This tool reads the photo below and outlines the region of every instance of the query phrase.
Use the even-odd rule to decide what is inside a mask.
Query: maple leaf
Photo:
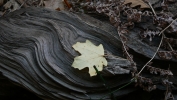
[[[81,56],[78,56],[74,58],[74,61],[72,65],[74,68],[78,68],[80,70],[86,67],[90,68],[89,69],[89,72],[90,76],[95,76],[96,74],[96,72],[93,66],[96,66],[98,70],[98,71],[102,71],[103,67],[103,65],[107,66],[107,61],[104,57],[104,50],[102,44],[101,44],[98,46],[96,46],[88,40],[87,39],[85,43],[82,43],[78,42],[72,46],[75,50],[81,53]]]
[[[145,1],[139,0],[125,0],[124,3],[125,4],[131,3],[131,7],[134,7],[140,5],[142,9],[143,8],[149,8],[149,5],[144,2]]]

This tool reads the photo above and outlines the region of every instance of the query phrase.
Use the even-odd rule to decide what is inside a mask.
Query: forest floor
[[[160,55],[155,59],[163,59],[174,62],[176,62],[176,58],[173,56],[177,56],[177,42],[176,35],[177,31],[176,26],[177,26],[176,17],[176,5],[175,0],[163,0],[163,2],[159,3],[158,0],[149,0],[153,5],[153,7],[149,7],[148,5],[144,3],[140,3],[135,0],[125,0],[125,3],[129,5],[130,4],[132,8],[140,9],[145,8],[143,9],[148,9],[148,11],[152,11],[152,13],[147,12],[147,15],[151,14],[157,18],[155,23],[158,24],[159,31],[148,30],[142,31],[141,37],[143,38],[145,42],[151,44],[151,41],[155,40],[154,37],[160,38],[156,35],[162,35],[162,40],[163,38],[165,42],[160,42],[160,44],[156,43],[157,51],[154,55],[153,57],[148,57],[148,55],[144,54],[147,58],[152,58],[141,68],[136,77],[137,79],[141,77],[140,74],[144,69],[144,68],[148,66],[150,73],[158,73],[166,75],[172,75],[170,70],[164,70],[152,67],[150,63],[155,58],[156,54]],[[79,8],[78,10],[74,4],[70,5],[69,0],[36,0],[0,0],[0,17],[2,17],[16,10],[29,7],[37,7],[60,11],[62,10],[69,11],[69,10],[74,11],[82,12],[86,11],[86,13],[92,16],[94,15],[85,9],[83,11]],[[10,100],[14,98],[21,100],[25,99],[26,100],[42,100],[39,98],[34,94],[22,88],[12,84],[11,82],[7,80],[1,75],[0,76],[0,88],[4,89],[0,91],[0,99],[3,100]],[[167,91],[167,95],[166,93],[164,97],[164,93],[166,91],[155,90],[152,92],[148,92],[141,90],[143,89],[138,89],[137,91],[130,94],[129,94],[131,98],[127,96],[122,98],[122,100],[127,100],[131,99],[140,100],[173,100],[177,99],[177,95],[172,96],[171,91]],[[115,20],[112,16],[112,14],[107,14],[110,20],[110,23],[121,30],[122,33],[126,33],[130,30],[126,30],[127,26],[123,26],[123,24],[120,28],[117,24],[118,24],[118,16],[115,22]],[[126,19],[130,22],[135,21],[139,21],[140,12],[134,11],[131,17]],[[131,59],[131,54],[128,53],[126,49],[127,47],[123,45],[126,57],[132,62],[134,62],[132,58]],[[102,9],[97,9],[97,12],[101,14],[106,13],[102,10],[106,10],[101,8]],[[163,47],[160,49],[166,50],[164,51],[159,52],[161,45],[161,43]],[[170,81],[166,81],[166,83],[163,80],[163,83],[168,84],[171,84]],[[162,11],[166,11],[168,8],[168,13],[165,12],[163,16]],[[133,96],[139,94],[143,94],[141,97],[137,96]],[[129,27],[135,23],[128,23]],[[169,33],[173,33],[169,35],[164,34],[164,32]],[[140,86],[142,80],[139,80],[138,86],[139,84]],[[119,34],[122,39],[124,38],[123,35]],[[169,6],[165,3],[170,2],[172,2],[168,4],[172,6]],[[155,7],[159,10],[158,11],[154,11]],[[147,89],[147,88],[139,86],[145,90]],[[122,40],[123,44],[127,41]],[[74,9],[70,9],[73,5]],[[90,6],[89,10],[93,10]],[[172,93],[177,94],[175,90],[174,92]],[[89,6],[92,4],[88,5],[84,6]],[[128,11],[126,12],[128,16]],[[99,19],[97,15],[96,17],[98,19]],[[177,72],[177,71],[173,71],[171,72]],[[142,7],[137,7],[137,6],[141,6]],[[85,1],[89,1],[91,0],[87,0]],[[156,16],[156,12],[158,13]],[[172,74],[176,75],[176,73]],[[166,15],[169,14],[169,16]],[[131,3],[129,2],[132,1]],[[173,3],[175,4],[170,4]]]

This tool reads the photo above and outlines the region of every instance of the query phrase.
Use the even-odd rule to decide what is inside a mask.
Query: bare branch
[[[171,22],[166,28],[159,33],[159,36],[167,29],[177,20],[177,18]]]
[[[164,34],[162,34],[161,40],[157,49],[153,56],[143,67],[138,74],[139,75],[149,63],[153,60],[160,48],[162,44],[164,38]]]

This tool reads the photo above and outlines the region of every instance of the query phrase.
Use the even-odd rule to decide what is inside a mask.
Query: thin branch
[[[6,10],[5,10],[2,14],[3,17],[6,13],[8,11]]]
[[[177,18],[171,22],[166,28],[159,33],[159,36],[168,28],[177,20]]]
[[[170,47],[171,51],[175,51],[174,50],[170,44],[171,43],[167,42],[168,46]]]
[[[172,20],[174,21],[163,30],[159,33],[159,36],[162,34],[161,40],[159,45],[156,51],[153,56],[143,67],[138,74],[139,75],[149,63],[153,60],[160,48],[162,44],[163,40],[165,36],[163,32],[172,25],[172,23],[176,21],[177,19],[177,18],[174,20]],[[157,16],[154,9],[153,8],[150,2],[148,2],[148,4],[151,8],[155,16],[156,18]]]
[[[174,50],[168,41],[166,41],[172,52],[173,50],[174,52]],[[164,38],[166,38],[165,34],[164,33]]]
[[[174,20],[172,20],[174,21],[163,30],[159,33],[159,35],[162,34],[162,37],[159,45],[155,53],[151,59],[145,64],[138,74],[139,75],[148,64],[153,60],[160,48],[162,44],[164,37],[166,37],[163,32],[168,28],[170,27],[173,22],[177,20],[177,18]],[[169,48],[172,49],[173,51],[173,49],[169,43],[167,44],[171,47]]]
[[[40,0],[39,6],[42,6],[43,8],[44,4],[44,0]]]
[[[157,16],[154,9],[153,8],[150,2],[148,2],[148,4],[152,10],[155,16],[156,18]]]
[[[122,43],[124,49],[127,55],[131,60],[132,61],[134,62],[132,58],[128,52],[123,41],[119,32],[119,30],[117,30],[117,32],[119,36]]]
[[[149,63],[153,60],[160,48],[162,44],[164,38],[164,34],[162,34],[161,40],[157,49],[153,56],[143,67],[138,74],[139,75]]]
[[[71,8],[71,6],[68,2],[67,0],[64,0],[64,2],[69,9]]]
[[[27,0],[23,0],[25,1],[20,5],[19,9],[25,4]]]

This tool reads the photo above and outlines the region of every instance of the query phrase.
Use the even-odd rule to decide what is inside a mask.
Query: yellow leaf
[[[74,61],[72,65],[74,68],[78,68],[80,70],[86,67],[90,68],[89,69],[89,72],[90,76],[95,76],[96,74],[96,72],[93,66],[95,65],[97,67],[98,71],[102,71],[103,67],[103,65],[107,66],[107,61],[104,57],[104,50],[102,44],[101,44],[98,46],[96,46],[88,40],[86,40],[86,43],[82,43],[78,42],[72,46],[75,50],[81,53],[81,56],[78,56],[74,58]]]
[[[125,4],[131,3],[131,7],[134,7],[140,5],[142,9],[143,8],[149,8],[149,5],[144,2],[145,1],[139,0],[125,0],[124,3]]]

